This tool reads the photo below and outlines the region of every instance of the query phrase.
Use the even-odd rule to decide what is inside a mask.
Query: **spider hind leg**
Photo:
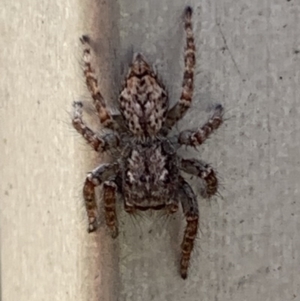
[[[94,70],[92,64],[92,56],[91,54],[92,50],[91,43],[91,39],[87,35],[83,35],[80,40],[83,45],[83,53],[84,71],[84,75],[86,79],[86,84],[90,92],[93,99],[94,104],[99,117],[100,122],[104,127],[112,129],[117,128],[117,126],[113,118],[108,110],[104,99],[100,91],[97,78]]]
[[[188,6],[185,10],[184,17],[184,26],[186,34],[186,44],[184,54],[184,73],[182,83],[182,90],[179,102],[171,109],[169,111],[167,115],[166,127],[170,129],[175,123],[183,117],[191,105],[193,95],[194,87],[194,71],[196,62],[196,58],[195,54],[196,50],[192,25],[192,8]]]

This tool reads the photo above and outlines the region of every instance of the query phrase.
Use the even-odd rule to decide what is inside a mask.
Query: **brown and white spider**
[[[209,198],[217,192],[218,182],[215,172],[209,165],[202,161],[195,159],[183,159],[175,153],[183,145],[195,147],[202,144],[223,122],[223,107],[219,105],[215,106],[213,113],[206,123],[200,128],[193,130],[185,130],[172,137],[167,136],[174,124],[184,116],[191,104],[194,86],[195,48],[192,26],[192,7],[186,7],[184,14],[184,21],[186,36],[186,43],[184,55],[184,62],[185,66],[180,101],[170,109],[168,95],[163,85],[158,79],[155,73],[141,53],[135,54],[119,96],[119,108],[120,114],[114,115],[109,112],[99,88],[95,73],[91,63],[91,53],[90,40],[86,35],[80,39],[84,47],[84,72],[87,86],[91,94],[101,125],[109,131],[103,135],[97,134],[86,125],[82,119],[82,102],[74,102],[74,112],[72,122],[74,127],[96,151],[101,153],[110,150],[115,154],[116,161],[110,164],[102,164],[88,174],[84,183],[83,192],[89,223],[88,232],[96,231],[97,225],[97,207],[95,197],[95,187],[103,184],[103,198],[106,224],[111,231],[114,238],[118,235],[118,231],[116,211],[116,198],[117,192],[122,196],[126,213],[134,214],[138,210],[164,210],[170,214],[177,212],[180,203],[187,222],[181,247],[182,251],[180,265],[180,273],[182,278],[186,278],[191,254],[197,233],[199,214],[196,196],[190,186],[181,175],[180,171],[199,177],[205,187],[201,193],[203,197]]]

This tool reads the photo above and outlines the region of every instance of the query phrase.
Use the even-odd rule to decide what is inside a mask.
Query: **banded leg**
[[[84,74],[86,79],[86,83],[89,90],[93,99],[95,107],[98,113],[99,118],[102,125],[106,127],[112,129],[116,129],[117,125],[114,121],[111,115],[108,111],[103,97],[101,93],[99,88],[98,83],[96,76],[95,71],[92,67],[91,60],[91,50],[90,41],[89,37],[84,35],[80,39],[84,47],[83,53],[84,69]]]
[[[187,130],[183,131],[179,134],[178,141],[181,145],[196,146],[201,145],[211,134],[214,131],[220,127],[220,126],[223,122],[223,115],[224,111],[223,106],[219,104],[214,109],[214,111],[212,115],[206,123],[200,128],[196,130]]]
[[[74,102],[73,104],[74,110],[73,114],[72,123],[74,127],[77,131],[79,133],[84,137],[88,144],[89,144],[97,151],[99,151],[103,152],[118,146],[120,141],[119,142],[119,137],[115,134],[107,134],[100,137],[94,132],[83,122],[82,117],[82,106],[83,106],[81,102]]]
[[[117,163],[113,164],[103,164],[98,167],[87,175],[84,185],[83,190],[83,195],[85,203],[87,213],[88,217],[88,224],[89,222],[88,232],[94,232],[97,228],[97,206],[95,198],[95,188],[101,184],[106,180],[111,177],[115,175],[119,167]]]
[[[186,44],[184,55],[184,63],[185,67],[183,79],[182,84],[182,91],[181,96],[179,101],[168,113],[166,121],[166,127],[170,129],[178,120],[182,118],[191,105],[194,87],[194,70],[196,62],[195,53],[195,47],[193,31],[192,24],[192,8],[188,6],[185,10],[185,20]]]
[[[116,238],[118,234],[117,218],[116,211],[116,196],[117,186],[115,182],[113,181],[105,181],[103,187],[104,196],[103,197],[105,213],[106,226],[107,225],[111,231],[112,238]]]
[[[218,187],[218,180],[216,176],[215,172],[212,167],[208,164],[202,161],[195,159],[181,159],[180,165],[180,169],[189,174],[195,175],[204,180],[205,184],[206,184],[205,188],[202,192],[202,196],[205,198],[209,198],[215,194],[217,193]]]
[[[187,222],[186,228],[184,234],[183,240],[181,246],[182,251],[180,265],[180,273],[182,278],[185,279],[187,278],[187,273],[190,259],[198,229],[198,224],[199,216],[198,205],[197,201],[196,196],[193,191],[189,184],[182,178],[181,181],[181,187],[179,191],[184,214]]]

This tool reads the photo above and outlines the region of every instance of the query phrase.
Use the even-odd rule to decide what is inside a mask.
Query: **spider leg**
[[[180,133],[178,137],[178,141],[180,145],[196,146],[200,145],[210,136],[212,132],[219,128],[220,126],[223,122],[223,114],[224,110],[222,104],[221,106],[220,104],[216,106],[212,115],[209,119],[203,126],[198,129],[194,130],[185,130]]]
[[[117,218],[116,211],[116,195],[117,187],[116,183],[112,180],[110,180],[104,182],[103,187],[104,196],[103,197],[104,203],[105,215],[106,225],[110,228],[112,237],[116,238],[118,234]]]
[[[72,121],[73,126],[77,131],[80,134],[84,137],[88,144],[90,144],[96,151],[100,151],[103,152],[118,146],[120,141],[118,135],[110,133],[102,136],[99,136],[92,130],[86,125],[82,119],[82,103],[80,102],[74,102],[73,105],[74,109]]]
[[[87,212],[89,225],[88,232],[92,232],[96,230],[97,226],[97,206],[95,198],[95,187],[99,186],[105,181],[115,175],[119,167],[118,162],[113,164],[102,164],[92,171],[88,173],[84,184],[83,191],[83,195]],[[112,192],[103,190],[108,194]]]
[[[184,24],[186,35],[186,45],[184,55],[184,61],[185,69],[182,84],[182,90],[179,102],[168,112],[166,120],[166,127],[170,129],[178,120],[182,118],[191,105],[194,87],[194,70],[196,62],[195,53],[195,47],[193,31],[192,24],[192,8],[188,6],[185,10],[185,24]]]
[[[208,198],[216,194],[218,189],[218,180],[216,176],[216,174],[212,167],[208,164],[202,161],[195,159],[181,159],[180,165],[180,169],[189,174],[191,174],[197,176],[202,179],[205,183],[206,184],[205,188],[202,192],[202,196],[205,198]]]
[[[86,80],[86,84],[90,92],[94,102],[94,104],[99,116],[100,122],[103,126],[112,129],[114,129],[118,127],[116,123],[111,115],[108,111],[103,97],[101,93],[98,85],[98,81],[96,77],[95,71],[92,67],[91,58],[91,48],[90,41],[89,37],[84,35],[79,39],[82,43],[84,48],[83,53],[84,69],[84,73]]]
[[[181,277],[186,280],[187,277],[187,273],[192,250],[194,246],[194,241],[197,235],[199,215],[198,206],[196,196],[193,191],[189,184],[181,177],[181,186],[179,192],[181,202],[183,210],[187,223],[183,239],[181,246],[182,254],[181,252],[180,271]]]
[[[167,202],[166,206],[166,210],[168,214],[172,214],[176,212],[177,212],[178,208],[178,199],[174,197]]]

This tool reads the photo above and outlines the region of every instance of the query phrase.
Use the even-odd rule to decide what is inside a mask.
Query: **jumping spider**
[[[194,87],[195,47],[192,25],[192,8],[186,7],[184,14],[184,26],[186,34],[186,44],[184,54],[184,70],[181,96],[179,102],[173,107],[169,108],[168,94],[152,68],[141,53],[135,54],[119,96],[119,106],[120,114],[113,115],[108,111],[99,87],[91,61],[91,49],[89,37],[84,36],[80,39],[83,45],[84,72],[87,86],[91,94],[101,125],[108,130],[108,134],[98,135],[86,125],[82,119],[82,102],[74,102],[74,113],[72,121],[74,127],[97,152],[112,151],[115,155],[116,161],[110,164],[102,164],[88,174],[84,183],[83,192],[89,223],[88,232],[94,232],[97,227],[97,207],[95,197],[95,187],[103,184],[103,198],[106,224],[111,231],[114,238],[118,235],[118,231],[116,211],[116,194],[119,193],[123,199],[126,212],[133,214],[138,210],[146,210],[150,209],[159,210],[163,209],[170,214],[177,212],[180,203],[187,222],[181,247],[180,273],[182,278],[186,278],[191,254],[197,233],[199,214],[196,196],[190,186],[181,175],[180,171],[199,177],[205,187],[201,193],[203,197],[209,198],[217,192],[218,182],[215,172],[209,165],[202,161],[195,159],[184,159],[177,155],[177,150],[183,145],[195,147],[202,144],[223,122],[223,108],[220,104],[215,107],[211,116],[203,126],[194,130],[185,130],[172,137],[167,136],[173,126],[185,115],[191,104]]]

